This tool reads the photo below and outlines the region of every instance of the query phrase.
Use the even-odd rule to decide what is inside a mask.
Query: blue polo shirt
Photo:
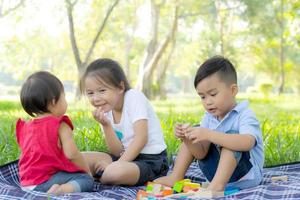
[[[256,117],[253,111],[248,108],[248,101],[244,101],[237,104],[231,111],[226,114],[224,118],[220,121],[210,113],[206,112],[199,126],[220,132],[227,133],[247,134],[251,135],[255,138],[256,142],[254,147],[249,151],[250,155],[250,161],[253,166],[252,170],[256,170],[256,174],[261,174],[261,177],[254,177],[260,179],[262,178],[262,172],[264,161],[264,151],[263,144],[262,135],[259,122]]]

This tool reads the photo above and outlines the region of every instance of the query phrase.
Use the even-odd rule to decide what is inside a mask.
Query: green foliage
[[[168,0],[154,0],[155,4],[159,5],[160,15],[158,29],[158,43],[161,43],[169,31],[173,16],[173,10],[176,2],[179,6],[179,16],[175,47],[166,74],[167,89],[185,91],[184,84],[176,84],[193,77],[197,68],[207,57],[217,54],[221,54],[221,46],[223,46],[225,56],[229,57],[238,68],[257,74],[264,72],[269,77],[277,80],[281,73],[279,50],[281,42],[280,37],[282,32],[283,40],[285,87],[290,88],[299,85],[299,67],[300,59],[298,55],[300,46],[299,22],[299,1],[291,0],[283,0],[283,13],[282,18],[280,11],[281,1],[259,0],[233,0],[225,1],[221,0],[211,1],[180,0],[176,1]],[[64,1],[43,1],[43,3],[37,2],[32,2],[14,11],[14,14],[1,19],[0,28],[3,33],[0,38],[0,69],[7,74],[18,84],[33,71],[42,70],[48,70],[54,73],[61,79],[70,81],[76,85],[78,73],[70,42],[66,9]],[[112,13],[102,32],[89,61],[101,57],[110,57],[119,61],[124,68],[133,86],[137,79],[138,68],[143,61],[143,56],[149,42],[150,5],[149,1],[137,0],[120,1]],[[75,4],[73,14],[76,39],[82,62],[91,45],[108,9],[113,2],[108,0],[96,1],[80,0]],[[155,69],[154,77],[159,70]],[[282,20],[284,28],[280,26]],[[163,64],[163,58],[159,64]],[[167,50],[164,55],[168,54]]]
[[[300,161],[299,147],[300,149],[300,115],[299,98],[284,96],[274,100],[266,99],[250,98],[244,97],[250,101],[250,106],[256,113],[260,121],[263,134],[265,149],[265,166],[267,166],[296,161]],[[205,113],[202,108],[198,99],[183,99],[177,98],[176,100],[156,101],[152,102],[160,120],[168,150],[169,159],[177,152],[180,141],[174,138],[174,125],[177,123],[188,123],[192,125],[199,124],[201,117]],[[74,133],[74,137],[80,151],[107,151],[107,147],[105,144],[101,129],[92,117],[86,106],[81,101],[70,106],[68,114],[71,118],[75,128]],[[18,158],[20,152],[15,139],[15,122],[19,117],[28,118],[21,108],[19,104],[15,102],[4,101],[0,101],[0,165],[14,160]],[[240,98],[242,101],[244,98]]]
[[[263,93],[264,97],[265,98],[269,98],[270,93],[272,92],[273,86],[272,84],[268,83],[264,83],[260,85],[259,88],[262,93]]]

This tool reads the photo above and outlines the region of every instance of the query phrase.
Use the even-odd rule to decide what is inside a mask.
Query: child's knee
[[[239,164],[240,159],[241,161],[242,153],[238,151],[233,151],[229,149],[223,147],[222,150],[221,149],[223,156],[225,153],[225,156],[229,156],[234,158],[237,164],[238,162]]]
[[[100,180],[104,184],[113,184],[119,182],[120,178],[121,180],[124,173],[121,166],[116,162],[117,163],[113,163],[106,167]]]
[[[194,153],[194,155],[193,155],[195,159],[200,160],[204,159],[207,155],[209,150],[209,146],[202,145],[200,150]]]

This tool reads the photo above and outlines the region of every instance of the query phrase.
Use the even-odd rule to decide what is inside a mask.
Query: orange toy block
[[[165,196],[172,195],[173,194],[173,190],[171,189],[165,189],[162,191],[162,195]]]
[[[183,188],[183,192],[186,193],[192,190],[193,189],[189,186],[185,185]]]
[[[136,200],[141,200],[144,198],[142,197],[147,197],[148,196],[147,192],[143,190],[139,190],[137,193]]]

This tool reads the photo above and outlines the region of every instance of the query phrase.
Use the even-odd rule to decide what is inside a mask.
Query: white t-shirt
[[[166,145],[164,141],[164,138],[161,127],[160,122],[153,109],[150,103],[143,93],[138,91],[139,90],[131,89],[125,92],[125,93],[121,119],[119,124],[115,124],[113,116],[112,111],[107,112],[107,116],[111,123],[114,130],[118,137],[121,141],[125,149],[126,150],[132,141],[134,136],[133,124],[137,121],[143,119],[147,120],[148,124],[148,140],[145,146],[140,153],[149,154],[158,154],[162,152],[162,151],[166,149]]]

